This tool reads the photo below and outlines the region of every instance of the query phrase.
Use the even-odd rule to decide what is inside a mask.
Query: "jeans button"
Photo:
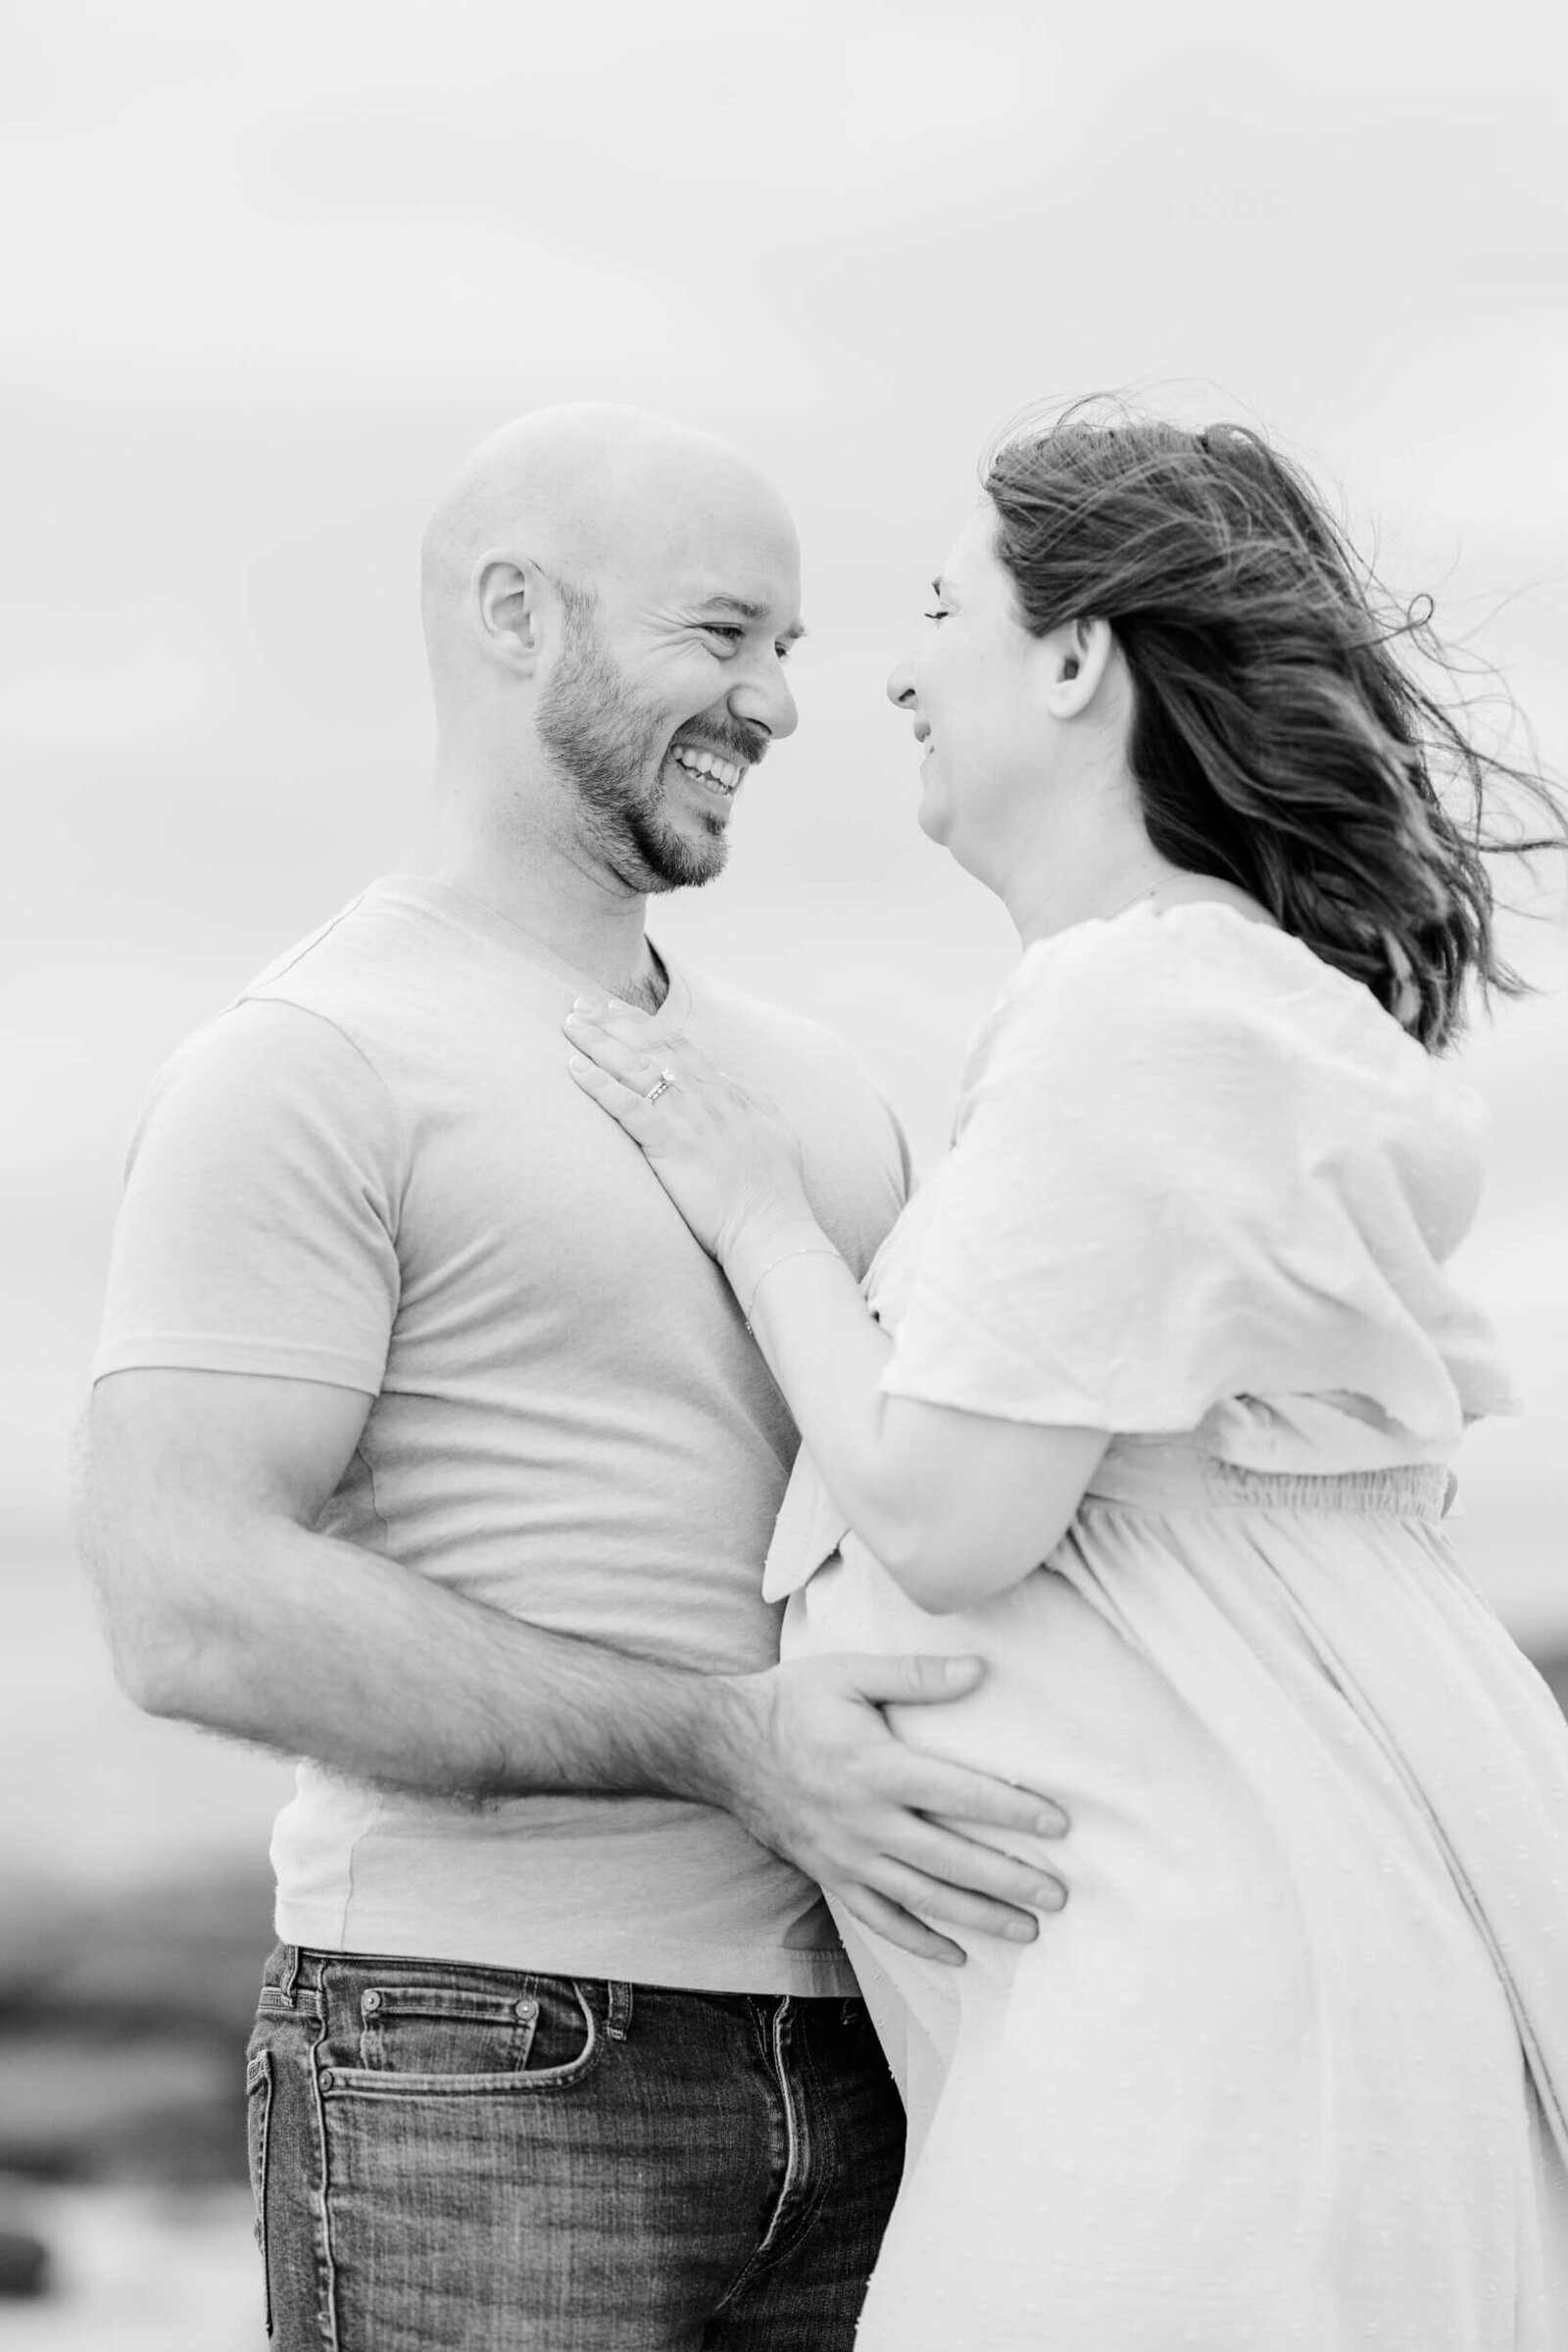
[[[362,2011],[367,2014],[372,2014],[378,2011],[382,2004],[382,1994],[377,1990],[368,1990],[362,1997]]]
[[[528,2022],[537,2017],[539,2004],[535,1998],[524,1996],[515,2003],[515,2016],[519,2022]]]

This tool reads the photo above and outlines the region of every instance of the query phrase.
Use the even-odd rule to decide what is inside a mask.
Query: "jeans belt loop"
[[[625,2041],[632,2017],[632,1986],[628,1982],[611,1981],[609,1984],[609,1997],[607,2021],[607,2031],[611,2039]]]
[[[299,1975],[301,1954],[300,1947],[291,1944],[283,1945],[283,1970],[279,1981],[278,1989],[285,2001],[292,2005]]]

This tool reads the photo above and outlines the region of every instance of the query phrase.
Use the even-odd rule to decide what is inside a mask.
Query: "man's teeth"
[[[675,760],[690,772],[731,794],[736,792],[745,770],[739,765],[723,760],[712,754],[683,746],[676,746],[671,753]]]

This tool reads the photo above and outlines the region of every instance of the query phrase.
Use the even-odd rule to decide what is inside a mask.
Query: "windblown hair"
[[[996,543],[1026,627],[1040,635],[1078,617],[1108,622],[1132,676],[1135,710],[1128,751],[1151,842],[1179,867],[1235,881],[1323,958],[1361,982],[1424,1046],[1437,1051],[1459,1032],[1467,984],[1512,996],[1525,985],[1495,952],[1488,854],[1568,846],[1568,821],[1541,775],[1485,754],[1470,738],[1455,667],[1431,629],[1431,600],[1395,608],[1301,473],[1249,427],[1221,422],[1198,433],[1094,401],[1006,437],[985,460],[982,481],[999,516]],[[1546,830],[1496,838],[1488,822],[1497,785],[1516,787]],[[1398,656],[1409,647],[1456,692],[1439,700]]]

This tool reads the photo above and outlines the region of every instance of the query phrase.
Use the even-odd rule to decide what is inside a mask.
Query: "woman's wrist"
[[[718,1254],[723,1270],[749,1323],[759,1287],[776,1264],[800,1254],[841,1254],[803,1200],[796,1204],[782,1204],[773,1211],[754,1215],[724,1240]]]

